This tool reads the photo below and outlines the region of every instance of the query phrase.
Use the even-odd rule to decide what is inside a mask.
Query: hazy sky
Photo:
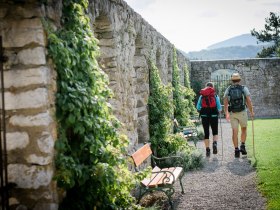
[[[129,5],[147,21],[159,32],[178,48],[186,52],[204,49],[213,44],[242,34],[249,33],[254,27],[257,31],[264,30],[265,18],[269,17],[269,13],[272,12],[279,14],[280,10],[280,0],[125,0]]]

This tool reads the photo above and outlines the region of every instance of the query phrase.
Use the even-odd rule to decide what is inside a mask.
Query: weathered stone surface
[[[3,40],[4,46],[5,48],[16,47],[22,47],[32,43],[34,43],[38,45],[45,46],[46,42],[43,27],[40,19],[38,18],[33,18],[35,19],[30,19],[18,20],[7,22],[6,23],[4,27]]]
[[[6,135],[7,143],[7,150],[9,151],[17,149],[24,149],[29,143],[29,137],[27,133],[25,132],[15,132],[11,133],[7,133]]]
[[[38,146],[41,152],[46,153],[52,153],[54,150],[54,140],[50,133],[46,132],[43,132],[42,135],[42,137],[37,140]]]
[[[37,189],[42,186],[46,186],[49,185],[52,179],[53,174],[53,170],[51,167],[33,166],[29,166],[22,164],[9,164],[8,166],[9,182],[17,183],[17,187],[21,188],[30,189]]]
[[[46,113],[42,113],[35,115],[31,116],[15,115],[11,117],[9,123],[10,123],[15,126],[28,127],[45,126],[47,126],[53,121],[51,116],[49,112],[44,112]],[[41,141],[42,146],[42,147],[46,147],[42,142],[44,142],[44,140],[39,140],[40,143]],[[50,143],[51,145],[51,142]]]
[[[5,92],[5,99],[6,104],[5,106],[6,110],[22,109],[31,108],[38,108],[44,106],[48,104],[48,96],[47,89],[43,88],[39,88],[37,89],[28,91],[16,94],[14,94],[10,92]]]
[[[34,154],[30,154],[32,155],[29,155],[26,159],[28,163],[32,164],[41,165],[41,166],[50,164],[52,162],[53,156],[48,156],[44,157],[42,156],[38,156]]]
[[[46,63],[46,55],[45,48],[41,47],[37,47],[32,49],[27,49],[23,50],[18,53],[18,61],[20,64],[29,65],[45,65]]]
[[[50,70],[46,67],[41,67],[37,68],[33,68],[25,70],[15,70],[5,71],[4,74],[5,81],[4,84],[5,88],[16,87],[16,88],[20,87],[24,87],[30,85],[32,85],[47,84],[50,79]]]
[[[59,206],[58,204],[54,203],[37,203],[33,210],[57,210]]]

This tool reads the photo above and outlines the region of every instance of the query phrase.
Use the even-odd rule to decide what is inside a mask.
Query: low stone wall
[[[242,78],[241,83],[245,85],[249,88],[251,94],[255,113],[256,117],[280,117],[280,91],[279,93],[280,85],[279,81],[280,79],[280,59],[276,58],[271,59],[256,59],[224,60],[202,61],[191,61],[191,80],[193,85],[198,82],[203,86],[206,82],[211,80],[211,74],[216,71],[221,69],[232,70],[239,72]]]
[[[59,27],[61,12],[61,1],[52,0],[46,1],[27,0],[23,1],[8,1],[2,0],[0,4],[0,34],[3,38],[4,54],[8,57],[8,61],[4,63],[5,94],[7,134],[8,164],[8,180],[18,185],[10,191],[10,205],[16,205],[21,209],[57,209],[59,201],[58,190],[53,179],[55,173],[54,160],[54,144],[57,137],[55,111],[56,73],[51,62],[48,58],[47,47],[47,35],[42,23],[42,19],[49,21],[53,26]],[[141,143],[149,140],[148,117],[147,105],[149,93],[149,69],[148,60],[154,62],[159,69],[162,80],[165,84],[171,81],[173,50],[173,45],[137,14],[122,0],[90,0],[89,13],[93,30],[99,42],[101,53],[99,64],[110,77],[110,86],[114,92],[115,96],[110,102],[113,107],[114,113],[123,124],[123,132],[128,135],[130,142],[129,152],[133,152]],[[190,62],[177,50],[179,66],[182,67]]]

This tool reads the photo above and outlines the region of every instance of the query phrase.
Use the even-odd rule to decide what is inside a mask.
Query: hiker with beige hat
[[[247,153],[245,146],[245,143],[247,135],[247,123],[248,119],[246,106],[248,108],[251,116],[253,119],[254,115],[253,108],[249,90],[246,86],[240,84],[241,78],[239,73],[232,73],[231,79],[233,84],[227,88],[224,94],[224,110],[226,117],[227,121],[230,121],[232,129],[232,139],[235,150],[235,157],[238,158],[240,157],[240,151],[242,155],[246,155]],[[238,143],[238,128],[240,124],[241,130],[241,144],[239,150]]]

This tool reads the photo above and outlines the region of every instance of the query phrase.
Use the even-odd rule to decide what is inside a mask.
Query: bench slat
[[[152,179],[153,181],[154,179],[158,174],[154,173],[150,176],[152,177],[148,177],[141,181],[141,182],[144,186],[148,186]],[[157,167],[153,168],[152,172],[159,172],[161,169],[160,168],[156,166]]]
[[[149,157],[152,153],[151,149],[149,144],[145,144],[144,146],[139,149],[134,153],[131,156],[133,160],[136,167],[138,166]]]
[[[151,178],[147,178],[145,179],[141,182],[144,186],[149,187],[154,187],[163,185],[168,184],[173,184],[177,179],[183,170],[183,168],[181,167],[173,167],[171,168],[167,168],[161,169],[161,170],[165,171],[169,171],[173,173],[175,178],[175,180],[172,179],[174,179],[173,176],[172,177],[170,173],[164,173],[164,172],[156,174],[152,174]],[[164,183],[163,182],[165,177],[170,177],[170,179],[168,182]],[[153,171],[159,171],[160,169],[157,166],[156,169],[154,167]]]

